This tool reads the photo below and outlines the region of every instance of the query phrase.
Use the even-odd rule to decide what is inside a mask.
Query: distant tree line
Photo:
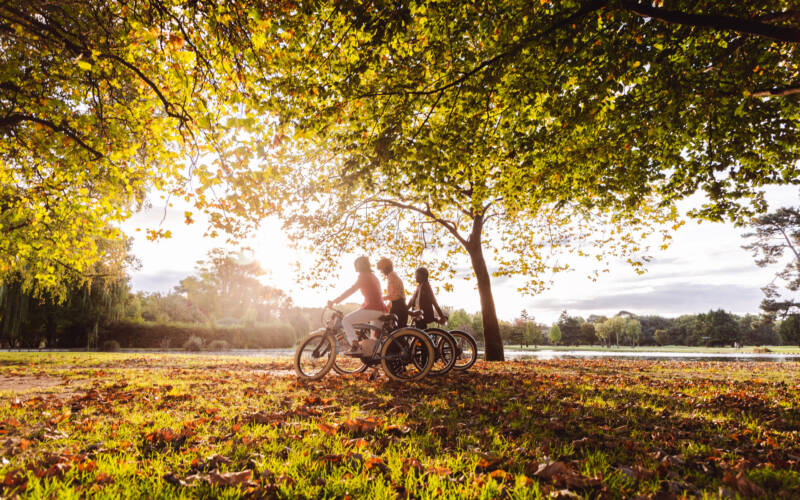
[[[646,346],[669,345],[705,346],[762,345],[800,345],[800,314],[790,314],[781,319],[769,314],[757,315],[750,314],[738,315],[720,309],[698,314],[690,314],[672,318],[655,315],[637,316],[624,310],[612,317],[591,315],[586,318],[569,315],[566,310],[562,312],[557,322],[551,325],[542,324],[529,317],[525,310],[515,321],[501,321],[500,326],[502,338],[506,344],[535,346],[540,345],[605,345]],[[482,341],[480,313],[470,314],[460,309],[451,312],[447,325],[450,329],[466,330]]]
[[[297,338],[308,333],[311,322],[310,315],[293,304],[290,297],[282,290],[262,284],[258,279],[264,272],[255,262],[218,249],[212,250],[206,259],[198,263],[194,274],[185,278],[169,293],[132,292],[126,270],[135,265],[126,248],[121,251],[123,258],[96,265],[97,277],[90,281],[78,281],[67,289],[65,298],[31,294],[25,291],[19,282],[12,281],[0,286],[0,346],[19,348],[101,348],[104,344],[118,347],[151,348],[183,347],[191,338],[194,344],[207,346],[253,348],[288,347],[293,346]]]

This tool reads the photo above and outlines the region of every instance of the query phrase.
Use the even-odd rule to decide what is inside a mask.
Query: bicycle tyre
[[[394,331],[381,350],[381,365],[384,372],[391,379],[395,381],[405,382],[418,380],[426,376],[430,371],[433,365],[435,352],[432,344],[426,333],[418,329],[407,327],[403,327]],[[406,341],[401,339],[404,337],[411,339],[414,344],[410,347],[413,349],[420,347],[424,349],[427,360],[424,367],[420,368],[415,361],[414,356],[411,352],[406,352],[407,359],[387,359],[387,356],[393,356],[392,350],[396,350],[398,346],[402,349],[407,347],[402,345]],[[403,368],[408,365],[413,365],[418,371],[414,376],[403,376],[402,373]]]
[[[443,365],[440,369],[435,366],[431,368],[429,375],[439,376],[448,373],[454,367],[456,360],[455,351],[456,353],[456,340],[448,331],[440,328],[429,328],[424,331],[430,336],[435,335],[442,338],[436,343],[431,339],[437,359],[445,360]],[[434,365],[437,364],[435,360]]]
[[[453,367],[454,370],[463,371],[469,369],[476,362],[478,354],[478,350],[476,341],[469,333],[458,330],[453,330],[449,332],[454,338],[456,342],[457,351],[461,351],[454,357],[456,360]],[[466,347],[471,353],[466,357],[464,362],[459,363],[462,353],[464,352],[463,347]]]
[[[317,380],[322,378],[330,371],[334,364],[337,356],[336,348],[336,344],[332,337],[325,332],[321,332],[312,334],[303,339],[296,349],[294,360],[294,366],[298,377],[307,380]],[[328,358],[319,371],[312,374],[306,373],[301,366],[302,362],[302,356],[305,349],[312,346],[312,342],[322,339],[320,343],[313,347],[315,350],[321,346],[323,342],[328,342]]]

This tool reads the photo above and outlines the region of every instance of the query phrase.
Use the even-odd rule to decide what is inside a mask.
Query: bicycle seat
[[[396,314],[389,313],[391,314],[385,314],[379,317],[378,319],[384,321],[392,320],[394,321],[398,321],[398,318]]]

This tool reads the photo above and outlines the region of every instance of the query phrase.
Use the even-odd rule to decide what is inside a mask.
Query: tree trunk
[[[87,348],[90,349],[96,349],[98,345],[99,333],[99,318],[96,318],[94,322],[93,326],[89,333],[88,337]]]
[[[474,272],[476,276],[481,306],[486,361],[504,361],[504,351],[491,288],[491,280],[483,253],[481,241],[482,217],[477,217],[473,222],[473,229],[468,241],[467,250],[470,256]]]

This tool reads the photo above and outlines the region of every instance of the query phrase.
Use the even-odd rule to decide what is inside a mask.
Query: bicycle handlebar
[[[344,316],[344,312],[337,309],[326,304],[325,307],[323,307],[321,315],[321,322],[325,324],[324,317],[326,311],[330,310],[342,316]]]

